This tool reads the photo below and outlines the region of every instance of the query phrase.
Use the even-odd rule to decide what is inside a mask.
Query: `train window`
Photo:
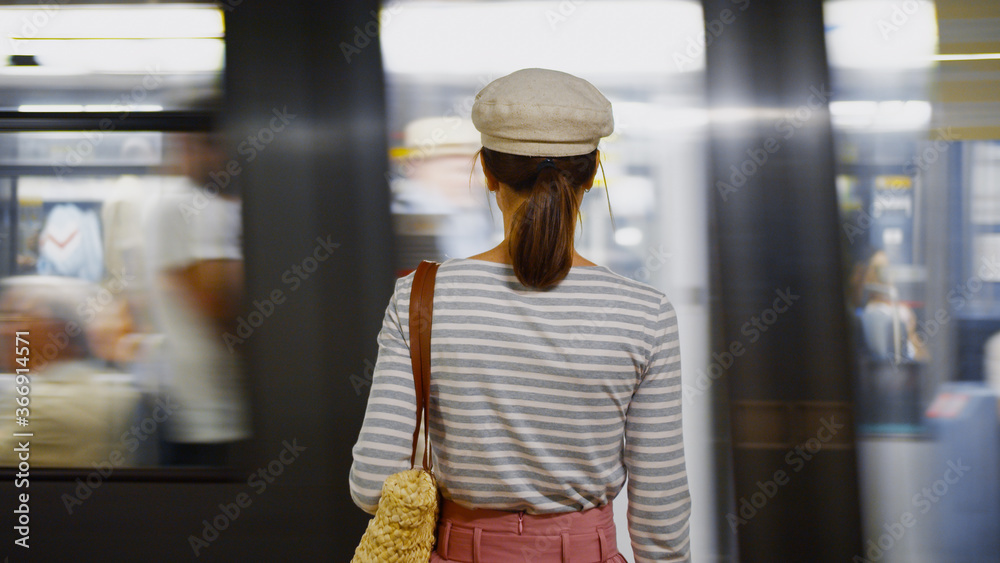
[[[383,58],[386,72],[391,170],[386,179],[392,191],[400,273],[413,269],[420,260],[470,256],[492,248],[503,238],[500,212],[487,196],[482,173],[472,157],[482,144],[471,122],[471,109],[477,92],[490,81],[522,68],[550,68],[581,76],[596,85],[612,102],[616,131],[600,145],[606,181],[598,173],[596,185],[584,199],[576,246],[582,255],[621,274],[660,288],[672,299],[682,328],[685,378],[704,375],[708,365],[707,312],[707,201],[705,195],[708,117],[704,103],[704,82],[706,27],[699,3],[687,1],[536,1],[494,2],[469,0],[444,2],[421,1],[389,2],[380,15]],[[688,471],[694,502],[691,543],[699,560],[716,548],[713,519],[708,392],[693,388],[685,396],[684,410]],[[631,557],[624,520],[619,523],[619,548]],[[724,26],[719,20],[708,29]]]
[[[837,183],[857,357],[857,400],[858,444],[866,552],[858,557],[897,561],[991,560],[1000,546],[1000,506],[997,401],[1000,395],[1000,313],[997,303],[1000,280],[1000,150],[1000,92],[994,86],[1000,42],[995,26],[1000,11],[995,3],[971,3],[954,0],[875,1],[831,0],[825,3],[827,38],[832,84],[831,109],[837,150]],[[902,514],[916,515],[904,537],[885,533]],[[948,486],[940,495],[923,496],[929,484]],[[967,474],[958,460],[975,464],[976,474]]]
[[[873,432],[919,432],[923,399],[918,390],[926,386],[929,351],[915,330],[926,314],[927,266],[923,241],[926,217],[919,207],[926,199],[927,177],[916,173],[911,160],[930,127],[932,112],[930,90],[936,43],[934,8],[931,2],[913,2],[905,25],[893,24],[893,4],[846,1],[826,2],[826,19],[831,75],[830,107],[838,154],[837,185],[842,212],[841,233],[849,259],[851,312],[859,357],[858,419],[863,429]]]
[[[60,468],[193,466],[227,467],[238,445],[249,436],[249,410],[241,368],[237,319],[243,287],[241,205],[234,180],[240,169],[211,125],[221,94],[224,43],[222,10],[210,5],[60,5],[0,7],[1,110],[4,132],[0,136],[0,321],[3,334],[0,367],[0,467],[17,465],[16,440],[30,438],[32,467]]]
[[[5,178],[6,276],[0,282],[0,307],[7,344],[19,334],[30,344],[28,355],[16,355],[13,348],[3,351],[4,409],[2,440],[14,439],[15,422],[34,434],[32,460],[39,466],[85,466],[106,461],[122,466],[177,465],[211,465],[223,462],[227,443],[248,436],[247,406],[238,364],[238,346],[234,322],[242,284],[240,201],[230,188],[212,180],[226,167],[218,140],[213,134],[109,133],[84,161],[67,168],[67,159],[88,143],[89,131],[0,134],[1,166],[12,166],[19,175]],[[28,374],[24,418],[14,418],[18,374]],[[0,453],[3,464],[14,464],[12,445]]]

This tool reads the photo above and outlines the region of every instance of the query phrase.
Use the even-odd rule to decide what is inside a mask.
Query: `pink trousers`
[[[524,513],[481,509],[466,509],[450,501],[442,500],[436,552],[431,555],[430,563],[628,563],[616,548],[616,532],[611,504],[579,512],[533,515]]]

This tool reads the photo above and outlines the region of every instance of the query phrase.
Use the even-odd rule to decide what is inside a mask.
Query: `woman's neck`
[[[485,252],[469,257],[471,259],[507,264],[512,264],[512,260],[509,253],[506,239],[497,246]],[[572,266],[595,266],[597,265],[583,257],[574,249]]]

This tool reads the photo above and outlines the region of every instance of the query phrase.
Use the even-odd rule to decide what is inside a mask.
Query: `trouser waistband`
[[[443,501],[438,532],[437,552],[443,559],[465,563],[484,563],[494,561],[544,563],[593,563],[605,561],[618,553],[616,546],[616,533],[611,505],[578,512],[536,515],[523,513],[464,508],[450,501]]]

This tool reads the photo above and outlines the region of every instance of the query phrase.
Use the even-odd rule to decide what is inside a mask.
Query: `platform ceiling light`
[[[794,109],[789,109],[759,106],[753,107],[744,107],[728,106],[726,107],[717,107],[708,109],[708,117],[711,122],[719,124],[730,124],[742,122],[746,122],[767,121],[776,123],[782,120],[787,121],[794,118]]]
[[[621,101],[617,99],[612,99],[616,132],[628,132],[629,134],[656,133],[686,129],[695,129],[705,127],[708,123],[708,112],[702,107],[677,107],[645,102]]]
[[[829,63],[833,68],[882,69],[891,70],[909,68],[913,69],[932,66],[937,49],[937,27],[934,2],[927,0],[829,0],[824,3],[824,15]]]
[[[635,246],[641,244],[643,238],[643,234],[641,230],[635,227],[623,227],[616,230],[614,237],[615,241],[618,245],[625,246]]]
[[[967,61],[990,60],[1000,60],[1000,53],[982,53],[978,54],[941,54],[932,56],[932,60],[939,62],[950,61]]]
[[[80,105],[60,104],[52,104],[48,105],[20,105],[18,108],[18,112],[82,112],[84,106]]]
[[[121,112],[150,112],[163,111],[164,107],[160,105],[148,104],[134,105],[128,106],[108,104],[70,105],[60,104],[25,104],[18,106],[18,112],[106,112],[110,113]]]
[[[850,101],[832,101],[829,106],[831,114],[831,120],[837,127],[844,128],[862,129],[870,127],[874,123],[875,117],[878,111],[878,102],[865,100],[854,100]]]
[[[33,56],[38,65],[37,69],[63,69],[67,72],[123,72],[146,73],[219,72],[224,62],[224,23],[222,11],[214,6],[188,4],[98,5],[63,5],[52,3],[44,4],[0,7],[0,59],[8,60],[12,57]],[[13,72],[7,72],[16,67],[0,67],[0,73],[27,74],[30,69],[20,68]]]
[[[932,115],[932,105],[926,100],[887,100],[885,101],[834,101],[830,103],[831,118],[834,125],[840,129],[883,131],[894,131],[917,130],[925,128],[929,125]]]
[[[556,69],[590,78],[602,75],[640,74],[657,75],[703,70],[706,34],[700,2],[685,0],[659,1],[644,0],[532,1],[489,2],[459,0],[444,2],[389,2],[380,13],[380,38],[385,67],[388,73],[422,76],[472,76],[488,81],[520,68],[539,67]],[[340,43],[341,54],[349,61],[371,40],[362,29],[360,35]],[[719,33],[724,32],[725,23],[719,22]]]
[[[152,112],[163,111],[163,106],[152,104],[142,104],[126,106],[122,105],[106,104],[89,104],[83,106],[83,112],[107,112],[111,113],[128,111],[129,112]]]

